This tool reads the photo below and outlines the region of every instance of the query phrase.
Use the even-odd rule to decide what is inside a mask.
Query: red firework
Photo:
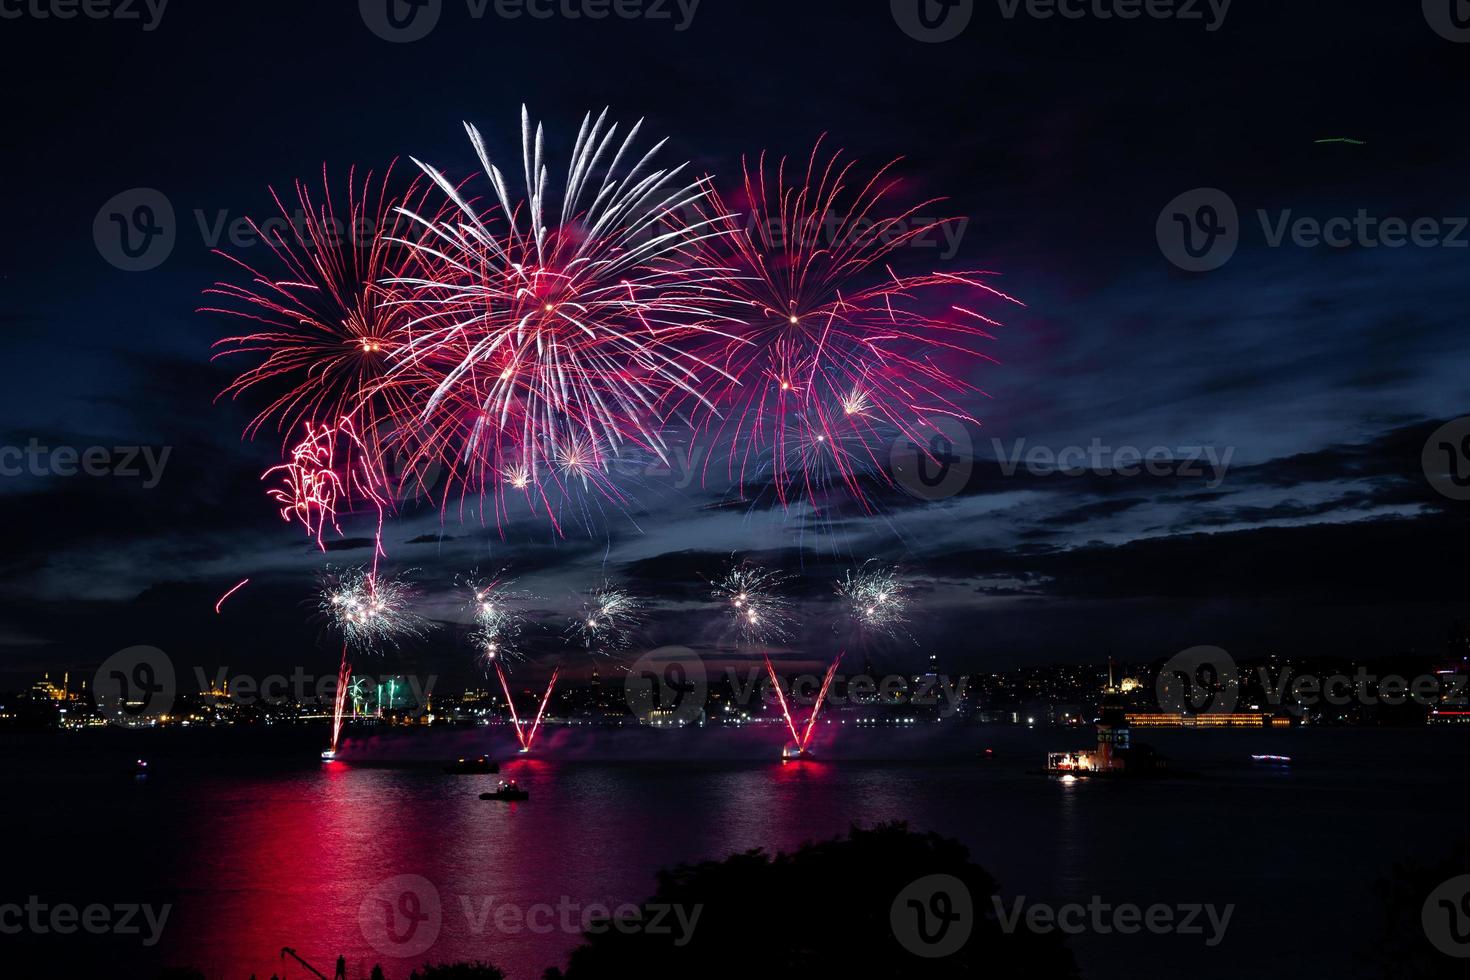
[[[785,721],[792,736],[792,745],[783,751],[783,759],[802,758],[807,755],[818,718],[831,687],[837,670],[846,653],[837,656],[827,670],[805,726],[799,732],[791,708],[769,656],[765,657],[765,665]]]
[[[283,434],[303,423],[310,427],[349,418],[362,437],[376,446],[381,420],[401,415],[410,408],[396,388],[382,386],[392,356],[406,340],[401,312],[388,302],[382,281],[400,273],[409,251],[392,237],[408,225],[396,209],[417,203],[418,181],[397,198],[389,192],[393,165],[378,181],[370,171],[359,183],[355,168],[349,171],[345,201],[335,200],[323,168],[320,203],[303,181],[295,182],[296,208],[293,212],[274,190],[270,191],[281,216],[261,224],[248,220],[257,239],[268,248],[274,269],[264,272],[241,259],[216,250],[250,277],[242,283],[219,282],[205,294],[222,298],[221,304],[200,309],[249,321],[249,332],[218,340],[216,358],[258,354],[258,362],[241,372],[222,394],[236,397],[260,388],[270,400],[245,429],[250,438],[272,419]]]
[[[747,322],[739,337],[723,343],[706,358],[723,366],[724,374],[712,376],[712,411],[695,404],[692,416],[728,450],[728,475],[741,491],[756,472],[769,480],[784,506],[793,494],[813,499],[817,488],[834,483],[844,484],[853,498],[866,502],[860,478],[865,472],[888,479],[877,447],[899,434],[925,445],[939,415],[974,421],[960,399],[980,391],[943,362],[991,358],[975,350],[998,322],[973,308],[986,299],[1021,304],[985,282],[986,272],[937,272],[902,276],[886,263],[892,254],[955,219],[928,220],[921,217],[937,198],[894,212],[888,202],[899,180],[891,174],[895,160],[864,180],[839,151],[823,161],[819,139],[804,169],[793,178],[784,157],[769,174],[765,154],[744,164],[743,207],[731,209],[712,194],[715,214],[745,213],[739,231],[700,242],[703,264],[731,270],[720,282]]]
[[[507,676],[500,662],[496,660],[495,669],[505,696],[508,708],[522,752],[527,754],[532,748],[554,689],[560,667],[554,669],[544,694],[541,699],[534,721],[527,731],[516,711]]]

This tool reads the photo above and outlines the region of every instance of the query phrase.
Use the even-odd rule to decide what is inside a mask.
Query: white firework
[[[421,638],[427,633],[428,623],[411,608],[419,593],[406,576],[388,576],[362,566],[338,570],[329,568],[324,574],[319,607],[350,648],[366,653],[375,653],[396,647],[407,640]]]
[[[466,123],[467,133],[493,188],[492,205],[484,209],[433,166],[415,161],[450,201],[437,216],[404,211],[418,229],[408,244],[418,261],[417,273],[392,279],[397,304],[407,305],[408,340],[395,352],[395,376],[428,379],[430,392],[419,419],[424,443],[451,457],[451,475],[473,489],[502,495],[507,487],[542,496],[543,484],[585,479],[629,445],[667,459],[660,427],[664,404],[685,397],[712,408],[704,393],[710,376],[725,372],[691,353],[689,341],[706,336],[729,338],[734,321],[718,287],[730,272],[701,265],[691,254],[700,242],[732,232],[733,218],[723,214],[706,217],[710,178],[688,181],[685,164],[661,168],[653,162],[663,143],[640,155],[635,149],[641,121],[619,139],[619,126],[602,115],[583,118],[558,206],[552,200],[543,130],[522,107],[522,165],[525,193],[515,196],[477,128]]]
[[[713,596],[724,605],[741,640],[750,643],[764,643],[786,639],[790,635],[791,619],[791,603],[780,594],[782,589],[792,578],[784,572],[767,570],[743,561],[731,569],[713,588]]]

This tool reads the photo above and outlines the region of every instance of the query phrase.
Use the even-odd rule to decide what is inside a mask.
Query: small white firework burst
[[[339,569],[328,568],[324,574],[319,608],[351,649],[366,653],[378,653],[412,639],[422,638],[427,633],[428,623],[411,608],[419,593],[405,575],[391,576],[373,572],[366,567]]]
[[[606,652],[625,648],[629,645],[631,632],[641,623],[642,604],[626,591],[607,583],[585,594],[580,614],[570,623],[570,632],[580,636],[589,652]]]
[[[750,643],[763,643],[787,639],[790,632],[791,618],[791,603],[781,595],[781,589],[792,577],[783,572],[766,570],[747,562],[740,562],[713,586],[713,596],[725,606],[741,640]]]
[[[476,625],[470,636],[486,665],[523,659],[520,642],[525,622],[522,605],[535,597],[531,593],[513,589],[514,581],[506,576],[506,569],[490,577],[481,577],[476,571],[460,579],[459,584],[466,594],[466,608]]]
[[[843,580],[837,583],[836,592],[845,604],[848,616],[862,629],[891,637],[907,635],[909,600],[909,588],[894,567],[875,566],[872,559],[856,570],[849,570]]]

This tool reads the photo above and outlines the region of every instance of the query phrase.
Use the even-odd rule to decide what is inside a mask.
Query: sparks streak
[[[223,603],[239,590],[249,583],[250,579],[247,577],[231,588],[220,597],[214,607],[216,614],[220,614]]]

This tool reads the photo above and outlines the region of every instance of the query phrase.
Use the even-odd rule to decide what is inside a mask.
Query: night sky
[[[805,153],[821,133],[874,166],[904,156],[905,195],[949,198],[942,213],[969,218],[956,248],[908,249],[897,261],[927,268],[996,270],[1026,308],[1009,310],[972,379],[991,396],[975,404],[974,469],[960,493],[937,502],[879,493],[876,512],[732,505],[721,489],[652,474],[630,485],[635,505],[556,539],[542,519],[495,528],[410,507],[384,538],[392,568],[417,568],[431,614],[447,627],[393,664],[470,674],[451,582],[456,573],[511,565],[542,601],[541,665],[561,656],[557,631],[583,589],[609,575],[646,596],[654,614],[639,647],[674,642],[713,652],[725,639],[705,584],[737,550],[801,573],[806,627],[790,652],[799,658],[833,642],[831,580],[870,555],[903,565],[917,585],[916,643],[879,652],[892,665],[936,651],[955,672],[1057,660],[1150,659],[1203,643],[1236,653],[1436,651],[1466,606],[1460,572],[1465,507],[1430,488],[1419,461],[1428,434],[1467,411],[1466,248],[1442,247],[1272,247],[1258,216],[1437,218],[1448,231],[1470,208],[1464,177],[1470,46],[1437,35],[1418,3],[1236,2],[1215,31],[1200,21],[1006,18],[996,1],[980,2],[960,38],[930,45],[907,36],[883,0],[702,0],[684,31],[672,20],[477,19],[453,0],[428,38],[398,45],[374,36],[350,0],[172,0],[158,22],[21,17],[0,21],[6,101],[0,315],[5,333],[0,445],[170,447],[160,479],[15,475],[0,478],[5,543],[0,565],[0,686],[24,685],[45,669],[87,672],[116,649],[157,645],[183,666],[333,669],[335,653],[310,616],[321,565],[368,560],[371,521],[351,517],[325,557],[265,499],[258,475],[279,457],[280,436],[239,437],[257,402],[214,402],[232,371],[208,357],[231,323],[197,313],[203,289],[231,272],[205,240],[220,220],[272,213],[268,187],[415,155],[459,175],[476,169],[461,121],[477,123],[497,156],[516,158],[520,103],[546,122],[560,161],[585,111],[610,107],[719,179],[737,176],[742,152]],[[1007,474],[996,460],[1024,448],[1105,445],[1230,453],[1224,475]],[[1155,234],[1170,199],[1198,187],[1223,189],[1240,209],[1240,248],[1223,268],[1193,274],[1170,264]],[[109,198],[139,186],[161,190],[175,210],[176,245],[158,269],[127,273],[106,262],[93,238],[94,220]],[[253,581],[215,617],[214,599],[245,575]]]

